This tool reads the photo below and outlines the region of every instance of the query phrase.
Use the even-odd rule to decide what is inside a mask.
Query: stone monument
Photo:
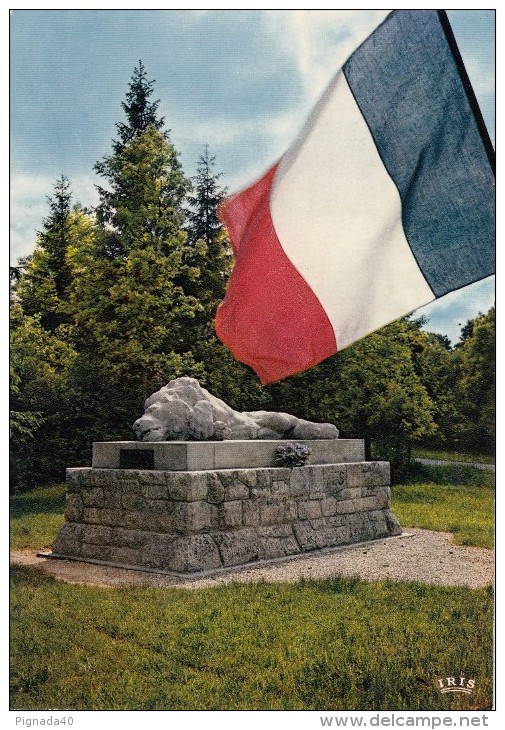
[[[67,469],[66,521],[54,543],[52,557],[69,558],[152,571],[185,574],[214,570],[401,534],[401,527],[390,509],[389,466],[388,462],[365,462],[363,441],[339,438],[336,426],[305,421],[289,414],[260,411],[239,413],[189,378],[177,378],[149,398],[145,405],[145,413],[133,426],[138,441],[94,443],[92,466]]]

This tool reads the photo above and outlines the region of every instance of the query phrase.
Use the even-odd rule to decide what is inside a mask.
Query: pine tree
[[[113,144],[112,154],[96,164],[95,169],[108,183],[107,189],[99,187],[100,202],[96,210],[99,229],[94,247],[73,292],[73,301],[79,353],[74,366],[75,388],[83,387],[82,400],[86,402],[87,421],[81,425],[91,439],[131,437],[131,424],[142,409],[144,399],[171,379],[185,373],[198,375],[198,368],[191,351],[193,340],[193,323],[203,307],[186,286],[200,275],[197,267],[187,262],[189,247],[183,225],[185,220],[184,199],[190,184],[183,174],[176,152],[163,128],[163,120],[157,117],[157,102],[151,103],[152,82],[148,81],[143,65],[136,68],[123,106],[128,122],[118,125],[120,139]]]
[[[103,228],[101,253],[106,257],[124,259],[132,250],[152,246],[161,255],[167,255],[175,248],[182,250],[186,237],[178,235],[185,221],[184,198],[190,187],[190,182],[185,178],[176,152],[169,140],[168,132],[163,130],[164,120],[157,116],[158,101],[149,102],[154,81],[149,81],[141,61],[134,70],[126,101],[122,105],[127,117],[127,123],[117,124],[120,139],[113,142],[113,154],[105,157],[95,165],[95,171],[108,182],[108,188],[97,186],[101,201],[96,209],[97,219]]]
[[[121,104],[126,115],[128,123],[120,122],[116,124],[120,139],[112,144],[115,153],[119,152],[121,147],[129,143],[135,135],[144,132],[150,127],[161,131],[164,125],[164,118],[156,116],[160,100],[153,101],[149,100],[153,93],[154,80],[148,80],[145,69],[140,59],[139,64],[134,70],[129,86],[129,90],[126,95],[126,101]]]
[[[193,179],[193,194],[187,197],[190,207],[187,216],[187,225],[190,247],[189,255],[192,262],[200,266],[201,275],[191,288],[205,308],[203,318],[207,321],[214,318],[216,307],[225,294],[226,285],[231,269],[231,252],[227,236],[218,214],[218,210],[226,195],[227,190],[219,185],[219,179],[223,173],[214,173],[215,157],[210,155],[208,145],[205,145],[204,154],[199,157],[197,168],[197,174]]]
[[[43,222],[43,230],[38,232],[36,246],[33,255],[19,261],[20,266],[17,271],[16,296],[22,304],[23,310],[26,314],[40,316],[40,324],[47,330],[53,332],[61,325],[70,322],[68,303],[72,280],[72,268],[68,256],[70,250],[79,238],[82,213],[72,209],[71,201],[72,197],[70,183],[67,177],[63,175],[54,183],[54,197],[48,197],[50,212]]]

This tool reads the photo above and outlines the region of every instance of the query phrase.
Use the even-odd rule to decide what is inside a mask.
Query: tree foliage
[[[456,354],[458,371],[460,376],[457,391],[460,405],[459,418],[455,420],[455,436],[463,448],[475,451],[481,450],[486,453],[493,453],[495,438],[496,374],[495,353],[495,307],[493,306],[486,315],[480,314],[471,321],[470,333],[466,336]]]
[[[149,128],[161,130],[164,124],[164,117],[158,117],[158,108],[160,100],[151,101],[155,80],[148,80],[146,71],[140,59],[138,66],[134,69],[125,101],[121,104],[127,119],[127,123],[121,122],[117,123],[116,127],[119,133],[119,140],[113,143],[114,152],[119,153],[122,147],[130,143],[136,135],[144,132]]]
[[[39,316],[24,315],[20,304],[15,304],[10,311],[10,424],[11,446],[11,479],[14,487],[32,486],[61,472],[73,455],[73,446],[69,437],[69,422],[67,418],[66,404],[68,400],[68,370],[75,356],[75,352],[71,346],[43,327]]]
[[[54,184],[54,197],[48,197],[50,212],[43,222],[43,230],[38,233],[34,254],[28,260],[20,262],[25,265],[23,276],[18,276],[17,295],[22,298],[25,314],[40,316],[42,327],[53,332],[63,323],[69,322],[69,314],[67,304],[72,277],[71,268],[67,257],[68,249],[79,234],[76,230],[77,218],[72,214],[70,182],[63,174]]]

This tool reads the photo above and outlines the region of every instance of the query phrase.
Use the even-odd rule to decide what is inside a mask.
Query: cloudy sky
[[[71,179],[75,199],[88,206],[97,202],[93,164],[110,152],[116,122],[123,120],[121,106],[133,69],[141,58],[150,78],[156,79],[155,93],[187,175],[194,174],[196,160],[208,143],[230,192],[240,188],[262,174],[286,150],[332,76],[356,47],[383,19],[388,11],[376,10],[14,10],[10,16],[11,110],[11,261],[33,251],[35,234],[47,212],[46,196],[52,193],[53,182],[63,173]],[[456,11],[448,13],[493,142],[494,138],[494,10]],[[430,318],[428,328],[458,340],[460,325],[479,311],[486,311],[494,301],[494,276],[418,310]]]

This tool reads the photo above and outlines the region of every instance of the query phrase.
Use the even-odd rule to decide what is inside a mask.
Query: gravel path
[[[452,466],[456,465],[463,466],[471,466],[479,469],[484,470],[495,472],[495,464],[485,463],[464,462],[460,461],[451,461],[432,459],[419,458],[415,457],[414,460],[426,465],[443,466]]]
[[[227,570],[216,574],[181,578],[162,574],[123,569],[74,561],[38,557],[36,551],[28,550],[11,552],[11,564],[34,567],[55,578],[66,582],[107,587],[132,586],[149,586],[194,589],[232,582],[273,582],[284,581],[295,582],[303,578],[319,579],[334,576],[357,576],[365,580],[391,579],[396,581],[413,580],[428,584],[477,587],[482,587],[493,583],[494,565],[493,550],[453,545],[451,534],[407,527],[402,536],[359,545],[335,548],[269,563]]]

